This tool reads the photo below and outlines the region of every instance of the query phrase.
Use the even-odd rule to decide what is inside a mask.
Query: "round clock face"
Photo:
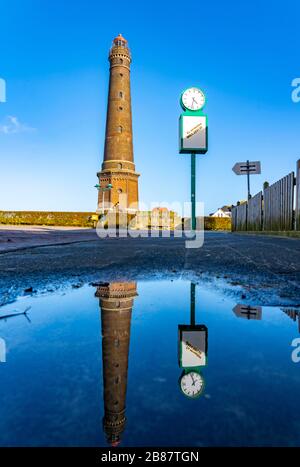
[[[180,382],[181,389],[184,394],[188,397],[193,398],[197,397],[202,393],[204,386],[204,381],[203,377],[199,373],[192,371],[188,373],[183,375]]]
[[[182,95],[182,99],[181,97],[182,104],[186,109],[190,110],[195,111],[199,110],[203,108],[205,104],[205,96],[203,92],[199,89],[194,87],[187,89]]]

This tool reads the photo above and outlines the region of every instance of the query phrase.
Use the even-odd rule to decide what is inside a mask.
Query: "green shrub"
[[[205,217],[204,223],[205,229],[206,230],[231,230],[231,218],[213,217]]]
[[[92,227],[93,223],[90,217],[95,213],[73,212],[61,212],[27,211],[0,211],[0,224],[23,225],[33,225],[56,226],[90,227]]]

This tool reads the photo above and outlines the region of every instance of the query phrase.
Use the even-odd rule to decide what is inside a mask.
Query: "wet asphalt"
[[[229,232],[206,232],[203,247],[187,249],[183,238],[98,238],[94,230],[53,230],[41,233],[45,236],[40,240],[40,232],[33,239],[32,232],[8,231],[0,235],[2,247],[0,251],[0,305],[5,304],[20,296],[41,293],[51,293],[66,287],[80,287],[86,283],[95,283],[114,280],[184,279],[203,282],[235,297],[237,302],[282,306],[300,306],[300,239],[254,235],[233,234]]]

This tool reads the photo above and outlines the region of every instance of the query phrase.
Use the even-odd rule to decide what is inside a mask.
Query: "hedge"
[[[92,212],[62,212],[32,211],[0,211],[0,224],[21,225],[33,225],[56,226],[90,227],[93,227],[93,223],[92,216],[96,214]],[[204,226],[205,224],[205,230],[231,230],[231,218],[209,217],[205,217]],[[185,220],[185,225],[189,224],[189,220]]]

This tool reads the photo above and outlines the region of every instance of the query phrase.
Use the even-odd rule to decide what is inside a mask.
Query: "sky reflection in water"
[[[270,307],[233,309],[237,305],[231,299],[202,284],[195,286],[195,309],[193,289],[189,281],[158,281],[102,284],[97,287],[88,286],[62,293],[24,299],[0,309],[0,318],[31,307],[27,314],[0,319],[0,337],[6,346],[6,363],[0,363],[1,383],[0,387],[1,403],[0,414],[1,446],[164,446],[229,446],[252,445],[299,446],[300,410],[298,402],[300,386],[300,364],[292,361],[292,340],[299,337],[299,315],[297,309],[291,310]],[[194,356],[208,365],[192,369],[205,381],[200,397],[191,398],[184,395],[180,386],[181,378],[191,370],[180,369],[179,325],[191,325],[200,328],[199,346],[208,346],[197,354],[197,341],[188,345]],[[195,376],[186,381],[186,391],[196,391]]]

